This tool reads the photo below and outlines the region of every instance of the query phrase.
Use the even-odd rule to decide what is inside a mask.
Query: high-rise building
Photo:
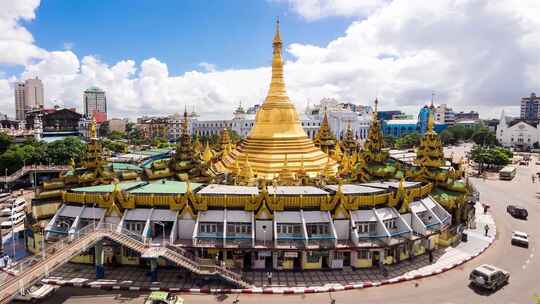
[[[531,93],[530,97],[523,97],[521,100],[521,109],[520,118],[524,120],[531,121],[536,121],[540,119],[540,97],[536,96],[535,93]]]
[[[97,87],[93,86],[84,91],[83,100],[84,112],[85,116],[89,117],[93,116],[98,124],[102,123],[107,120],[107,105],[105,92]]]
[[[28,79],[24,82],[20,82],[16,83],[14,88],[15,92],[15,104],[16,116],[15,114],[17,120],[24,120],[26,112],[38,109],[43,107],[44,103],[44,90],[42,81],[37,77],[33,79]]]

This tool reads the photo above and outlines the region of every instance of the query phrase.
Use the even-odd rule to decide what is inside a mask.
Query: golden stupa
[[[279,178],[280,174],[285,170],[292,172],[303,172],[311,177],[317,176],[326,169],[327,173],[329,169],[335,174],[337,170],[337,164],[333,159],[329,159],[328,155],[315,146],[312,140],[307,136],[300,123],[298,115],[294,106],[287,95],[285,87],[282,56],[282,43],[280,35],[278,19],[273,45],[272,78],[267,96],[261,107],[257,112],[254,125],[247,137],[240,145],[218,163],[216,167],[220,171],[235,172],[235,165],[238,161],[243,165],[248,158],[252,170],[257,178],[270,179]]]

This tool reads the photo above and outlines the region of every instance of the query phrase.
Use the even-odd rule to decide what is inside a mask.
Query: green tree
[[[0,154],[1,154],[8,150],[8,149],[13,143],[13,142],[12,138],[5,133],[0,133]]]
[[[457,141],[455,137],[454,138],[454,134],[451,130],[447,129],[446,129],[439,134],[439,137],[444,145],[452,145],[456,143]]]
[[[413,147],[418,146],[420,142],[421,136],[419,133],[410,133],[403,136],[402,136],[396,140],[395,145],[398,149],[409,149]]]
[[[117,131],[112,131],[108,136],[108,138],[112,140],[116,140],[125,139],[126,137],[126,133]]]
[[[396,142],[396,138],[394,136],[390,135],[386,136],[384,136],[384,146],[385,148],[389,148],[391,149],[395,147]]]
[[[51,162],[51,164],[64,165],[68,163],[71,158],[73,158],[77,164],[82,160],[86,147],[84,143],[77,137],[66,137],[65,139],[53,142],[47,145],[46,152],[46,160]]]
[[[471,138],[474,143],[480,145],[486,145],[491,146],[498,145],[498,141],[497,141],[495,133],[486,128],[479,128],[472,134]]]

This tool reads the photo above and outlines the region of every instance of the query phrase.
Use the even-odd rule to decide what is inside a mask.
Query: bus
[[[517,170],[515,166],[506,166],[500,170],[499,173],[499,179],[504,180],[511,180],[515,177],[516,173]]]

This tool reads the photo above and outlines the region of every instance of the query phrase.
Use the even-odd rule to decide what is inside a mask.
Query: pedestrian
[[[429,260],[430,264],[433,263],[433,253],[431,249],[429,251],[428,249]]]
[[[485,232],[485,236],[488,236],[489,226],[486,224],[484,227]]]
[[[219,256],[216,252],[215,259],[215,265],[219,266]]]
[[[535,183],[535,176],[533,173],[531,177],[532,179],[532,183]]]
[[[267,272],[267,277],[268,285],[272,285],[272,272],[268,271],[270,272]]]

